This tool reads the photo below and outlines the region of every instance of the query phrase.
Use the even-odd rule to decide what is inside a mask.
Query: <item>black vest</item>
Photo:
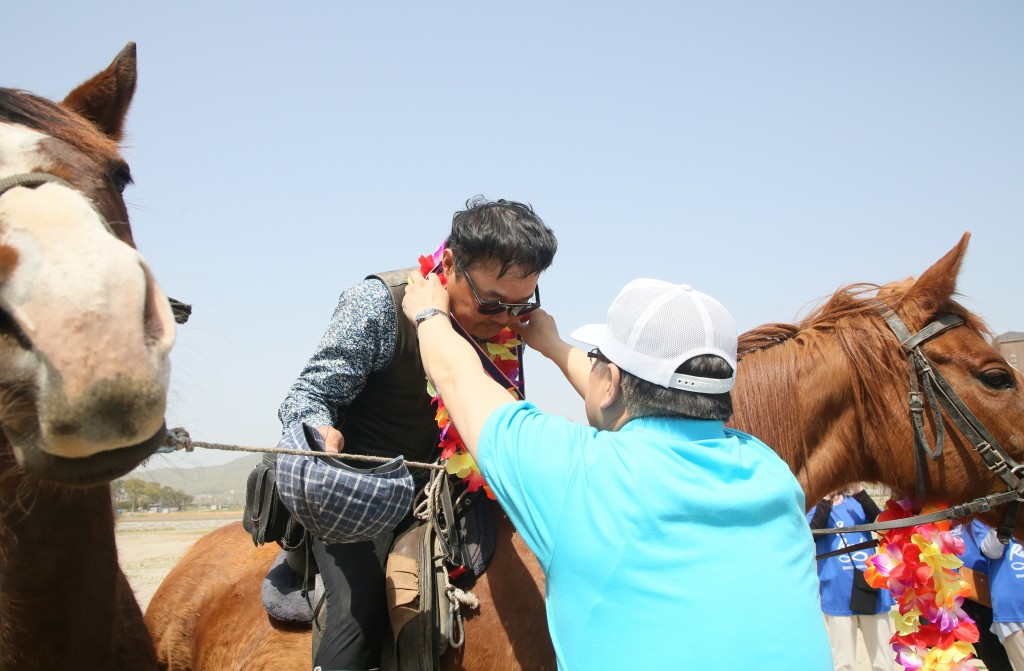
[[[439,435],[435,415],[435,409],[427,392],[427,379],[420,358],[415,328],[405,316],[401,307],[409,275],[420,270],[416,267],[372,275],[366,279],[379,279],[389,288],[396,316],[397,330],[394,354],[386,367],[369,375],[364,388],[343,413],[338,427],[344,437],[344,452],[390,457],[402,455],[409,461],[429,462],[436,459]]]

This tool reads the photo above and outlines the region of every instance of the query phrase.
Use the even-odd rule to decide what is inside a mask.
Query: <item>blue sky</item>
[[[544,303],[566,334],[580,324],[602,320],[618,288],[637,275],[688,283],[722,300],[744,329],[769,321],[792,321],[821,298],[852,281],[885,282],[919,274],[970,230],[974,237],[958,283],[966,305],[983,316],[996,333],[1024,330],[1019,263],[1024,242],[1024,5],[1017,2],[737,2],[297,3],[184,1],[156,3],[15,2],[6,6],[0,48],[4,85],[58,98],[109,63],[128,40],[138,43],[139,84],[124,149],[137,183],[127,193],[137,242],[167,293],[194,305],[193,319],[179,330],[167,422],[209,442],[272,446],[278,438],[277,406],[323,333],[340,291],[370,273],[410,265],[444,239],[452,213],[474,194],[531,202],[560,240],[555,264],[542,278]],[[535,354],[525,361],[530,398],[545,409],[582,419],[582,403],[551,365]],[[208,453],[157,458],[155,466],[213,464],[236,456]]]

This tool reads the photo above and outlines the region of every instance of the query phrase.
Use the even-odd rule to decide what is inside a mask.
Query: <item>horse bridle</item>
[[[999,476],[1008,487],[1008,491],[983,497],[936,512],[896,520],[831,529],[819,529],[812,532],[817,535],[829,533],[850,533],[898,528],[950,519],[957,519],[988,511],[997,505],[1008,504],[1007,514],[997,533],[999,540],[1005,544],[1009,541],[1019,518],[1024,495],[1024,466],[1015,461],[968,408],[922,349],[923,343],[950,329],[963,325],[963,319],[953,315],[943,315],[913,335],[890,306],[883,304],[878,311],[900,342],[909,366],[910,391],[908,396],[914,437],[916,484],[915,500],[922,501],[926,492],[927,471],[925,456],[937,460],[943,452],[945,435],[942,410],[982,459],[988,469]],[[935,428],[935,448],[931,447],[924,430],[925,401],[933,415]],[[870,541],[853,547],[860,548],[877,544]]]
[[[55,183],[76,191],[75,187],[61,177],[52,174],[40,172],[32,172],[16,174],[0,179],[0,196],[15,187],[21,186],[30,188],[34,188],[46,183]],[[167,297],[177,324],[184,324],[188,319],[192,310],[191,306],[175,299]],[[97,211],[101,221],[108,232],[115,235],[110,223]]]

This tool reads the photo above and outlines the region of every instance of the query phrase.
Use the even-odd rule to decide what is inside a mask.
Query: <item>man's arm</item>
[[[316,350],[289,391],[277,414],[284,429],[303,422],[316,427],[327,441],[327,451],[339,451],[343,445],[342,435],[335,428],[338,409],[345,407],[362,391],[369,375],[387,365],[393,355],[397,329],[393,301],[387,287],[378,280],[366,280],[342,292],[329,325]]]
[[[482,430],[488,418],[496,408],[514,401],[507,391],[486,374],[472,345],[455,332],[449,320],[443,316],[435,316],[420,323],[417,329],[420,353],[425,371],[441,397],[471,456],[477,460],[477,448]],[[432,274],[425,278],[412,275],[412,283],[406,290],[402,307],[406,316],[413,322],[418,313],[428,308],[435,308],[450,313],[448,294],[436,276]]]
[[[809,523],[811,529],[823,529],[828,528],[828,524],[830,519],[830,514],[833,508],[832,499],[826,498],[817,504],[814,514]]]
[[[851,489],[851,493],[853,497],[861,506],[864,512],[867,522],[874,522],[881,512],[878,506],[866,491],[861,483],[856,483]]]
[[[554,319],[542,308],[529,315],[529,321],[512,325],[527,345],[555,363],[580,396],[584,398],[589,378],[591,366],[586,353],[581,349],[571,346],[560,338]]]

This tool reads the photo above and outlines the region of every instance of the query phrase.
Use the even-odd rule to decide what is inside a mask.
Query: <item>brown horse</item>
[[[898,492],[914,492],[915,472],[910,424],[905,406],[909,382],[907,366],[897,340],[876,311],[880,296],[916,331],[935,316],[950,313],[963,317],[965,324],[929,341],[924,347],[967,404],[1017,460],[1023,460],[1024,381],[989,344],[981,321],[952,300],[956,278],[968,243],[966,237],[916,282],[908,281],[870,290],[865,286],[845,288],[798,325],[774,324],[757,329],[741,337],[743,356],[734,396],[734,425],[766,439],[793,468],[805,490],[807,502],[813,504],[829,491],[858,480],[882,482]],[[265,669],[307,671],[310,667],[310,632],[274,626],[260,606],[259,585],[278,549],[274,545],[255,549],[239,525],[231,525],[203,537],[167,577],[151,601],[146,617],[162,665],[175,670]],[[503,516],[499,519],[500,544],[491,567],[474,590],[481,600],[480,612],[465,622],[466,644],[443,657],[444,669],[554,669],[554,660],[546,630],[541,571],[519,536]],[[929,463],[929,500],[959,502],[1004,489],[949,426],[943,460]]]
[[[138,606],[117,561],[109,481],[131,470],[160,445],[166,434],[164,417],[174,326],[170,306],[135,248],[121,192],[131,178],[117,148],[136,83],[135,45],[130,43],[103,72],[74,89],[60,105],[20,90],[0,89],[0,494],[0,669],[156,669],[154,652]]]

